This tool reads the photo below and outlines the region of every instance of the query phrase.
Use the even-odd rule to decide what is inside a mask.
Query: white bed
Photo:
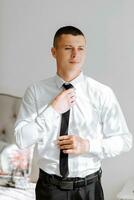
[[[25,190],[15,188],[5,187],[0,187],[0,200],[35,200],[35,185],[34,183],[30,183],[30,185],[29,189]]]

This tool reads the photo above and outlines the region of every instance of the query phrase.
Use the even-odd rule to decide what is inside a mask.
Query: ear
[[[54,58],[56,58],[56,50],[53,46],[51,49],[51,52]]]

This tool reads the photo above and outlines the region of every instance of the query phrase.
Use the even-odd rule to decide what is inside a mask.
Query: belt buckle
[[[61,181],[60,185],[59,185],[61,189],[68,190],[74,189],[73,188],[73,181]]]

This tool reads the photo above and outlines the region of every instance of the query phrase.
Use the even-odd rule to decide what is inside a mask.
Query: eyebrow
[[[72,47],[72,45],[63,45],[66,47]],[[84,45],[81,45],[77,47],[84,47],[82,48],[86,47]]]

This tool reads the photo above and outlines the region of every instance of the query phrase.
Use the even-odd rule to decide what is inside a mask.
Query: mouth
[[[77,61],[71,61],[68,63],[75,64],[79,64],[81,62]]]

